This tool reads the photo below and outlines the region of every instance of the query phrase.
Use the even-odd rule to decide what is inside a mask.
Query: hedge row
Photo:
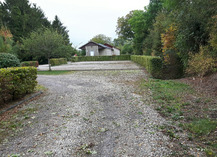
[[[51,66],[55,66],[65,64],[67,64],[67,59],[65,58],[52,58],[54,59],[50,59],[50,62]]]
[[[119,56],[77,56],[72,58],[72,62],[87,61],[110,61],[125,60],[130,60],[130,55],[121,55]]]
[[[144,56],[132,55],[131,58],[131,60],[145,67],[146,70],[155,78],[162,78],[163,63],[161,58],[160,57],[148,56]]]
[[[30,93],[33,91],[37,84],[36,77],[37,79],[37,69],[34,67],[20,67],[16,68],[4,68],[0,69],[0,104],[3,104],[11,100],[14,100],[23,96],[28,93]]]
[[[38,61],[23,61],[25,62],[21,62],[21,66],[24,67],[29,66],[38,67],[39,65]]]

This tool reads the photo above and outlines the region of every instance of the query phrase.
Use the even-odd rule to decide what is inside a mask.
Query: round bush
[[[15,56],[11,54],[7,53],[0,53],[0,68],[14,67],[18,67],[20,66],[20,62],[18,58]]]

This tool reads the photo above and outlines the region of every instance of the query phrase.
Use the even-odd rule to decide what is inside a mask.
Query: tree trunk
[[[51,69],[50,58],[48,58],[49,71],[51,71]]]

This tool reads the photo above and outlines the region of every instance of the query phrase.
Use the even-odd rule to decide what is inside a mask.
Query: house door
[[[90,56],[94,56],[94,51],[90,51]]]

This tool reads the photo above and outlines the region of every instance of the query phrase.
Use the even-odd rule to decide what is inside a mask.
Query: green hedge
[[[24,67],[29,66],[38,67],[39,65],[38,61],[23,61],[25,62],[21,62],[21,66]]]
[[[162,78],[163,63],[161,58],[159,57],[148,56],[144,56],[132,55],[131,58],[131,60],[145,67],[146,70],[155,78]]]
[[[37,79],[37,69],[34,67],[20,67],[16,68],[4,68],[0,69],[0,104],[3,104],[11,100],[14,100],[23,96],[28,93],[30,93],[33,91],[37,84],[36,77]]]
[[[50,58],[50,62],[51,66],[55,66],[65,64],[67,64],[67,59],[65,58],[52,58],[51,60]]]
[[[15,56],[9,53],[0,53],[0,68],[14,67],[18,67],[20,66],[20,62],[18,58]]]
[[[130,55],[122,55],[118,56],[79,56],[73,57],[71,61],[73,62],[86,61],[111,61],[126,60],[130,60]]]

